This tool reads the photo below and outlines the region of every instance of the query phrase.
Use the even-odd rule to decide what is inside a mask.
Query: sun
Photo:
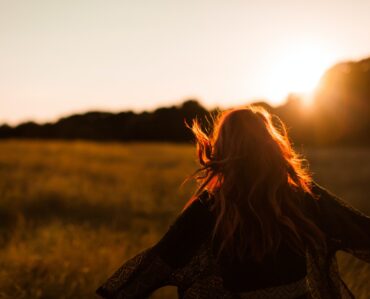
[[[298,44],[294,44],[286,48],[275,56],[276,62],[272,65],[268,80],[269,82],[267,89],[267,97],[274,103],[278,103],[284,100],[289,93],[294,93],[303,95],[302,99],[306,105],[310,104],[312,98],[312,94],[316,87],[321,77],[325,71],[332,63],[330,52],[316,44],[309,43],[305,44],[300,43]]]

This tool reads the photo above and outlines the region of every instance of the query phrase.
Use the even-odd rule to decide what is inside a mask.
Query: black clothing
[[[210,241],[210,235],[215,219],[208,207],[208,193],[204,193],[191,204],[186,210],[179,214],[176,220],[157,244],[141,252],[124,263],[106,282],[97,289],[97,293],[104,298],[122,298],[127,299],[146,298],[155,290],[166,285],[174,285],[178,287],[179,298],[194,299],[276,298],[281,299],[345,299],[354,298],[339,275],[335,254],[339,250],[344,250],[370,263],[370,218],[347,204],[320,186],[315,184],[312,191],[318,196],[317,200],[308,195],[302,202],[302,211],[308,214],[326,236],[326,246],[322,248],[307,248],[306,255],[301,256],[292,251],[283,242],[275,256],[267,256],[260,264],[248,258],[238,264],[222,257],[220,262],[215,261],[213,245]]]
[[[303,278],[306,274],[306,258],[292,251],[284,242],[280,247],[276,255],[269,255],[261,262],[256,262],[250,258],[246,258],[242,261],[233,260],[233,261],[221,256],[220,265],[223,280],[226,288],[235,292],[244,292],[291,283]],[[191,258],[199,248],[204,241],[210,236],[215,222],[215,217],[209,210],[208,205],[208,201],[212,200],[209,193],[205,191],[181,214],[156,246],[158,251],[158,255],[169,265],[173,268],[178,268],[184,266]]]

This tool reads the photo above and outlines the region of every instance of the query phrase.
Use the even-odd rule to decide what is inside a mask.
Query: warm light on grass
[[[179,188],[184,178],[196,169],[194,146],[181,144],[131,143],[101,143],[78,141],[2,140],[0,144],[0,231],[0,299],[47,298],[54,299],[77,298],[81,299],[96,298],[94,292],[125,260],[156,242],[163,235],[193,192],[195,185],[188,183]],[[370,154],[366,148],[311,149],[307,154],[314,173],[319,175],[319,181],[366,212],[370,211],[367,196],[369,189]],[[370,272],[370,266],[343,254],[338,262],[344,278],[358,299],[368,299],[369,289],[366,278]],[[176,289],[165,288],[155,293],[152,299],[167,299],[176,298]]]

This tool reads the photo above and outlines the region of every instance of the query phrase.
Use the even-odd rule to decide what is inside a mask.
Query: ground
[[[197,168],[193,145],[126,143],[100,143],[81,141],[6,140],[0,142],[0,298],[93,298],[95,290],[123,261],[156,242],[175,218],[194,189],[194,184],[190,182],[180,186],[184,179]],[[370,192],[370,148],[322,148],[301,150],[306,154],[315,178],[319,183],[366,213],[370,214],[370,202],[368,196]],[[338,253],[340,269],[343,277],[357,297],[363,299],[368,298],[370,288],[367,284],[370,274],[370,266],[346,254]],[[174,298],[174,289],[168,288],[155,293],[153,298]]]

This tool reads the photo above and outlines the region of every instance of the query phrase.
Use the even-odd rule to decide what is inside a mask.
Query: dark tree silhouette
[[[303,105],[300,96],[292,94],[288,96],[285,103],[277,107],[273,107],[262,101],[254,103],[262,106],[268,111],[277,115],[286,123],[291,137],[296,144],[323,145],[351,144],[370,145],[370,91],[370,58],[354,62],[345,62],[337,64],[326,71],[322,77],[314,101],[314,106],[310,114]],[[208,111],[195,99],[190,99],[177,106],[162,107],[150,112],[135,113],[130,111],[116,113],[96,111],[92,111],[82,114],[77,114],[62,118],[54,123],[38,124],[34,122],[26,122],[13,127],[6,124],[0,125],[0,138],[82,139],[106,141],[110,140],[125,141],[158,141],[189,142],[194,138],[184,122],[190,123],[196,116],[204,126],[208,126],[207,120],[216,113],[218,109]]]

